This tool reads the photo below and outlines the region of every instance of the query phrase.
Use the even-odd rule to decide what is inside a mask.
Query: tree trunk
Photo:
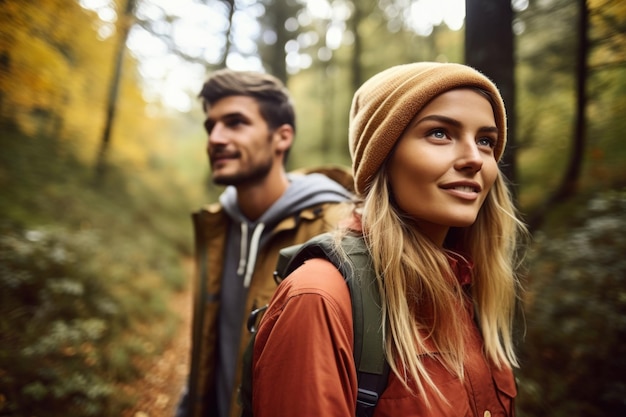
[[[588,98],[586,92],[587,77],[588,73],[587,64],[587,58],[589,47],[589,40],[587,36],[589,21],[589,11],[585,0],[578,0],[579,6],[579,17],[578,50],[576,66],[576,98],[577,96],[574,134],[569,164],[562,181],[554,196],[555,202],[571,197],[577,190],[581,172],[586,142],[586,123],[585,110]]]
[[[514,52],[514,40],[512,28],[513,18],[513,12],[510,0],[466,0],[465,41],[465,63],[480,71],[492,80],[499,88],[507,109],[507,145],[501,163],[502,171],[512,184],[516,184],[516,139],[515,135],[516,109],[515,84],[514,71],[515,67]],[[513,188],[514,195],[518,194]]]
[[[287,85],[288,78],[286,66],[286,55],[285,46],[292,36],[285,27],[285,23],[289,17],[294,16],[296,11],[298,10],[296,6],[284,0],[266,0],[262,2],[265,7],[265,13],[262,19],[262,30],[269,30],[275,33],[276,39],[274,43],[270,45],[265,45],[260,51],[262,61],[264,66],[267,71]]]
[[[335,93],[333,72],[334,74],[336,70],[332,60],[321,63],[320,89],[322,90],[322,136],[320,139],[320,147],[322,155],[326,158],[331,158],[333,154],[334,134],[333,136],[334,112],[334,101]]]
[[[349,22],[350,27],[354,37],[354,46],[352,50],[351,62],[352,72],[352,93],[356,92],[363,82],[362,68],[361,66],[362,40],[359,34],[359,28],[362,18],[362,6],[358,0],[354,2],[354,8],[352,16]]]
[[[588,36],[589,18],[589,9],[585,0],[578,0],[579,10],[578,45],[576,64],[576,103],[575,126],[573,134],[571,153],[566,171],[560,184],[548,199],[533,213],[528,222],[532,230],[539,228],[543,222],[546,211],[550,206],[564,201],[574,196],[577,190],[581,174],[586,144],[586,108],[588,99],[586,91],[588,72],[587,59],[589,52],[589,40]]]
[[[118,98],[123,67],[124,56],[126,51],[126,44],[129,32],[132,25],[136,0],[128,0],[125,11],[118,29],[120,30],[116,54],[114,63],[114,70],[110,84],[105,125],[97,157],[95,178],[97,184],[101,184],[104,179],[106,171],[106,162],[111,140],[111,134],[115,119],[115,114]]]
[[[224,52],[220,61],[218,65],[219,68],[226,68],[226,61],[228,56],[231,51],[232,47],[232,38],[233,20],[235,12],[235,0],[224,0],[225,5],[228,9],[228,27],[225,34],[225,45]]]

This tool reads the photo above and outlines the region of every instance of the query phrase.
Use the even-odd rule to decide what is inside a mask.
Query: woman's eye
[[[479,146],[486,146],[492,148],[494,148],[496,143],[496,140],[492,138],[488,137],[482,137],[484,138],[480,138],[477,142]]]
[[[429,136],[431,136],[437,139],[444,139],[447,137],[445,131],[442,129],[435,129],[431,131],[430,130]]]

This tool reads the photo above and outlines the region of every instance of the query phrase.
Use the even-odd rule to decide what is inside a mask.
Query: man
[[[179,416],[205,416],[234,417],[240,414],[237,395],[241,372],[241,358],[250,337],[245,323],[250,312],[268,302],[277,286],[272,277],[279,250],[284,247],[303,242],[315,235],[332,229],[345,213],[344,203],[350,200],[351,194],[345,187],[352,187],[352,178],[346,169],[330,168],[321,173],[286,174],[284,163],[294,139],[295,129],[295,114],[289,93],[279,80],[267,74],[219,70],[212,75],[204,85],[200,95],[206,115],[204,125],[208,135],[208,154],[214,183],[227,186],[217,203],[210,205],[193,215],[195,233],[197,270],[193,317],[191,367],[187,392],[178,411]]]

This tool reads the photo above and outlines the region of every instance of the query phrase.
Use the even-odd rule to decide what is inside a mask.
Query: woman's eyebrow
[[[416,125],[425,121],[436,121],[452,125],[456,127],[460,127],[461,123],[457,120],[446,116],[440,115],[428,115],[416,121],[415,124]]]
[[[498,130],[499,129],[495,126],[486,126],[479,128],[479,132],[490,133],[499,133]]]
[[[415,121],[411,126],[417,125],[425,121],[435,121],[450,125],[458,128],[462,126],[461,122],[455,119],[446,116],[440,115],[429,115]],[[477,129],[481,132],[486,133],[498,133],[498,128],[495,126],[484,126]]]

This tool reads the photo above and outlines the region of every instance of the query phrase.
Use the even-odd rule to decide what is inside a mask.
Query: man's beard
[[[251,185],[262,181],[272,169],[273,161],[271,157],[267,160],[252,167],[248,170],[231,175],[220,176],[213,178],[213,182],[218,185],[222,185],[226,186],[230,185],[234,186],[245,185]]]

